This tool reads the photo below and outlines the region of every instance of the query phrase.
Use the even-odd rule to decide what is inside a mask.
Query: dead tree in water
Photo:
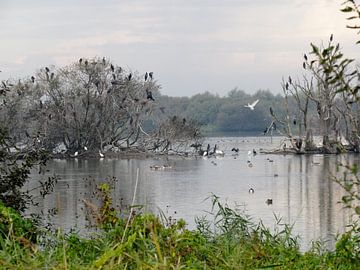
[[[311,43],[313,59],[304,54],[304,60],[303,67],[310,76],[304,76],[302,81],[294,81],[289,77],[288,81],[283,81],[282,85],[285,96],[285,100],[286,116],[281,120],[275,113],[271,113],[273,118],[279,123],[282,128],[282,133],[288,137],[297,151],[302,150],[296,147],[295,141],[291,138],[305,139],[305,144],[304,151],[311,151],[316,149],[312,139],[313,129],[316,128],[316,133],[322,137],[322,146],[321,151],[328,153],[332,153],[350,150],[359,152],[360,138],[360,109],[358,100],[346,94],[346,89],[352,87],[352,83],[358,74],[357,70],[353,71],[349,71],[352,60],[344,58],[340,50],[339,44],[334,45],[332,37],[326,46],[317,47]],[[310,109],[315,110],[316,117],[308,120]],[[350,149],[346,149],[348,142],[351,146]],[[291,112],[289,108],[293,108]]]

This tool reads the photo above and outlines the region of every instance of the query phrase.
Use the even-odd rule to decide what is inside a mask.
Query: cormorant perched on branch
[[[145,78],[144,76],[145,80],[146,81],[147,81],[148,75],[147,71],[145,74]]]
[[[150,90],[146,89],[147,99],[150,100],[155,101],[152,95],[152,92]]]
[[[33,76],[31,76],[31,80],[33,84],[35,81],[35,77]]]
[[[153,72],[149,72],[150,81],[151,80],[153,79]]]
[[[46,72],[49,72],[50,71],[48,67],[45,67]]]
[[[110,66],[112,72],[114,72],[115,68],[114,70],[114,67],[112,63]]]
[[[128,76],[128,81],[130,81],[132,77],[132,73],[131,72]]]
[[[301,150],[302,144],[302,139],[301,138],[297,138],[295,144],[298,149]]]
[[[79,64],[81,64],[83,60],[81,57],[79,60]]]
[[[107,64],[106,63],[106,60],[104,56],[102,60],[103,65]]]
[[[272,107],[270,107],[269,109],[270,111],[270,113],[273,117],[274,115],[274,113]]]

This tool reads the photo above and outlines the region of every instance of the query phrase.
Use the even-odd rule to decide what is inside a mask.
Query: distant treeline
[[[206,92],[189,97],[171,97],[163,95],[157,98],[159,105],[165,108],[165,113],[170,117],[173,115],[180,115],[187,119],[194,119],[200,124],[205,135],[211,133],[231,133],[236,132],[243,133],[247,132],[256,134],[257,133],[261,134],[271,124],[272,120],[270,113],[270,107],[275,111],[277,115],[285,115],[284,102],[284,96],[279,94],[275,95],[268,90],[258,90],[255,94],[251,95],[242,90],[235,88],[223,97]],[[294,100],[289,100],[290,103],[294,102],[293,111],[289,112],[290,116],[296,119],[298,114],[297,107]],[[259,102],[253,111],[243,106],[253,102],[259,98]],[[310,114],[316,118],[316,110],[311,107]]]

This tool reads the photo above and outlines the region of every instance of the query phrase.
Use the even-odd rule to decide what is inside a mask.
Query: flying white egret
[[[259,99],[257,99],[257,100],[252,103],[252,104],[249,103],[246,105],[243,106],[246,107],[250,109],[250,110],[254,110],[255,107],[259,101]]]

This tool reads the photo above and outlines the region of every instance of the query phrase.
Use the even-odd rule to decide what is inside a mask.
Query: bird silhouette
[[[115,69],[112,63],[110,66],[112,72],[114,72]]]
[[[45,67],[46,72],[49,72],[50,71],[48,67]]]
[[[254,193],[254,189],[252,188],[250,188],[249,191],[250,194],[253,194]]]
[[[150,81],[151,80],[153,79],[153,72],[149,72]]]
[[[272,107],[270,107],[269,109],[270,111],[270,113],[273,117],[274,115],[274,113]]]
[[[31,80],[33,84],[35,81],[35,77],[33,76],[31,76]]]
[[[81,57],[79,60],[79,64],[81,64],[83,60]]]
[[[103,65],[107,64],[106,63],[106,60],[104,56],[102,60]]]
[[[155,101],[155,100],[152,95],[152,92],[150,90],[146,89],[147,99],[150,100]]]
[[[304,58],[306,62],[308,59],[306,54],[304,54]]]
[[[147,81],[148,75],[147,71],[145,74],[145,78],[144,76],[145,80],[146,81]]]
[[[132,77],[132,73],[130,73],[127,78],[128,78],[128,81],[130,81]]]
[[[267,199],[266,201],[266,205],[267,204],[269,205],[273,203],[273,200],[271,199]]]
[[[333,34],[331,34],[330,38],[330,42],[334,41],[333,40]]]
[[[239,152],[239,148],[232,148],[231,151],[238,153]]]

